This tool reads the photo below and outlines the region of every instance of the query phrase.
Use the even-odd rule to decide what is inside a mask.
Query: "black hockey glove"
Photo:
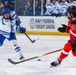
[[[64,24],[60,24],[63,26],[61,27],[59,27],[58,30],[60,32],[67,32],[68,34],[68,29],[69,31],[70,27]]]

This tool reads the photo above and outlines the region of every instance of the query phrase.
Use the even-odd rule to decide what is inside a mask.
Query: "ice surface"
[[[17,54],[13,49],[12,45],[6,40],[5,39],[4,45],[0,47],[0,75],[75,75],[76,73],[76,58],[72,56],[74,55],[71,54],[71,51],[68,57],[63,61],[59,67],[51,68],[50,67],[50,63],[55,60],[56,60],[60,53],[60,52],[55,53],[45,56],[41,58],[40,57],[41,61],[37,61],[37,59],[32,60],[25,62],[22,63],[17,65],[13,65],[6,60],[9,58],[9,57],[14,60],[17,61],[18,61],[18,56]],[[29,35],[32,40],[38,38],[39,36],[39,41],[38,39],[35,43],[31,43],[25,35],[17,35],[18,40],[18,44],[21,46],[22,52],[24,55],[26,59],[31,57],[44,54],[44,53],[52,51],[58,49],[62,48],[64,44],[68,41],[69,37],[70,36],[52,36],[36,35]]]

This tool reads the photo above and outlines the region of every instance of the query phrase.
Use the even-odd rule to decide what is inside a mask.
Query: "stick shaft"
[[[31,42],[34,43],[35,41],[36,40],[31,40],[31,38],[25,33],[24,33]],[[22,27],[19,25],[18,25],[18,26]]]
[[[17,62],[16,62],[9,58],[8,61],[13,64],[15,64],[13,65],[17,64],[27,61],[34,59],[39,58],[43,56],[45,56],[53,53],[58,52],[62,50],[63,50],[63,48],[61,49],[55,50],[41,55],[42,56],[35,56],[21,61]]]
[[[24,33],[32,43],[34,40],[30,40],[32,39],[25,33]]]
[[[55,50],[44,54],[41,56],[45,56],[53,53],[58,52],[64,49],[62,48],[57,50]]]

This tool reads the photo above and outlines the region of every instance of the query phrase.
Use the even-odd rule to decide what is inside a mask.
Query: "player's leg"
[[[71,44],[73,47],[72,52],[73,56],[75,56],[76,58],[76,40],[75,40],[71,42]]]
[[[12,44],[14,48],[15,51],[19,54],[19,58],[20,60],[24,59],[24,57],[21,51],[21,49],[17,42],[16,36],[15,33],[11,33],[9,38],[8,39]]]
[[[72,52],[73,56],[75,56],[76,58],[76,52]]]
[[[69,41],[68,44],[67,42],[64,46],[64,49],[59,56],[57,60],[51,63],[52,66],[57,66],[61,64],[62,60],[66,58],[69,54],[70,50],[72,50],[72,47]]]

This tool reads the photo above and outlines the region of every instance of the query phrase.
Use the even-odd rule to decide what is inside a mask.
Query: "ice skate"
[[[61,62],[58,58],[57,60],[51,63],[50,65],[53,66],[58,66],[62,63]]]
[[[21,51],[16,52],[19,54],[19,60],[25,60],[25,59],[22,53],[21,52]]]
[[[22,60],[24,60],[25,59],[23,55],[21,55],[23,54],[19,55],[19,59]]]

